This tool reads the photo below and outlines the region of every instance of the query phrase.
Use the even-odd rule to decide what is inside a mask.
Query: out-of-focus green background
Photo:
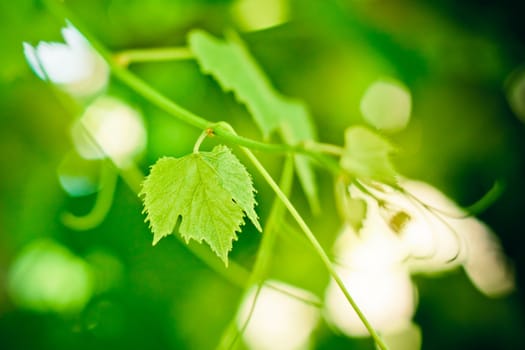
[[[482,197],[497,179],[506,184],[506,192],[479,217],[494,229],[517,272],[517,291],[502,299],[489,299],[478,292],[460,270],[437,277],[416,279],[420,302],[415,317],[423,332],[423,349],[525,349],[524,257],[525,126],[508,102],[511,87],[525,61],[524,9],[511,1],[383,1],[289,0],[288,22],[265,30],[244,32],[232,8],[234,0],[105,0],[65,1],[67,6],[97,38],[112,50],[185,44],[185,35],[191,28],[202,28],[219,35],[227,28],[236,28],[276,87],[285,94],[303,99],[313,113],[321,141],[342,144],[345,127],[363,122],[358,103],[366,88],[379,77],[394,77],[403,82],[412,92],[413,112],[409,128],[391,137],[403,149],[395,161],[402,174],[432,183],[464,206]],[[40,40],[61,40],[59,30],[63,23],[49,14],[41,1],[0,2],[0,349],[92,349],[96,348],[155,349],[213,349],[236,308],[242,291],[211,270],[171,236],[151,248],[151,234],[143,220],[139,198],[122,182],[118,183],[111,212],[99,227],[81,233],[67,228],[59,221],[62,212],[86,213],[96,197],[71,198],[61,189],[56,171],[64,156],[72,149],[69,127],[75,117],[62,103],[70,97],[54,91],[32,73],[23,56],[22,41],[35,44]],[[66,261],[76,261],[65,275],[74,277],[87,263],[93,273],[93,292],[78,311],[59,312],[60,306],[20,307],[7,292],[8,277],[15,262],[35,240]],[[212,79],[201,74],[194,61],[134,65],[130,68],[169,97],[198,114],[212,120],[230,119],[242,134],[259,138],[245,109],[236,103],[231,94],[224,94]],[[189,152],[199,132],[177,122],[114,80],[108,89],[143,112],[148,130],[148,149],[139,164],[144,171],[162,155],[180,156]],[[278,239],[271,275],[321,295],[329,278],[313,252],[291,240]],[[292,196],[325,247],[330,247],[341,225],[334,208],[330,175],[320,172],[322,214],[312,217],[300,190]],[[370,342],[345,338],[322,324],[315,333],[316,349],[371,348]],[[235,244],[232,258],[248,269],[253,262],[260,236],[249,227]],[[260,217],[266,219],[273,196],[256,175]],[[272,171],[278,171],[280,157],[261,155]],[[60,270],[61,261],[48,262]]]

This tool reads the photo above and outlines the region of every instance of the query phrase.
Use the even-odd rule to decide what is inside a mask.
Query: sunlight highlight
[[[257,298],[254,310],[243,336],[245,343],[253,350],[296,350],[309,348],[309,339],[312,332],[316,327],[320,317],[320,309],[295,298],[290,295],[299,296],[306,300],[316,300],[317,298],[308,292],[278,281],[267,281]],[[249,314],[255,297],[256,287],[252,287],[244,298],[237,320],[238,328],[242,328]],[[269,287],[269,285],[275,286],[276,289]]]

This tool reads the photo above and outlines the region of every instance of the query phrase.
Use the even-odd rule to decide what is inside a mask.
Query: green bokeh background
[[[525,273],[523,226],[525,185],[525,126],[512,112],[506,97],[506,81],[525,61],[524,9],[510,1],[499,2],[451,1],[381,1],[291,0],[291,22],[262,31],[240,33],[274,84],[284,94],[303,99],[312,111],[322,141],[341,144],[345,127],[362,122],[358,103],[368,85],[384,75],[399,79],[412,91],[413,111],[410,127],[392,137],[402,150],[395,161],[402,174],[430,182],[464,206],[477,201],[498,179],[507,185],[505,193],[479,217],[493,228],[516,267],[518,291],[503,299],[487,299],[474,288],[461,270],[431,278],[417,278],[419,305],[415,318],[423,332],[423,349],[525,349],[524,289]],[[119,182],[110,214],[98,228],[78,233],[63,226],[59,216],[65,211],[87,213],[95,197],[69,198],[59,185],[56,168],[72,146],[68,128],[75,117],[64,104],[70,97],[56,92],[32,73],[23,56],[22,41],[59,40],[62,22],[50,15],[41,1],[0,2],[0,226],[0,349],[92,349],[96,348],[155,349],[213,349],[235,311],[242,291],[208,268],[173,236],[151,248],[151,234],[144,222],[139,199],[123,182]],[[219,35],[227,28],[237,26],[229,0],[129,0],[66,1],[66,5],[90,31],[111,50],[184,44],[187,31],[199,27]],[[70,314],[30,311],[16,305],[6,291],[8,271],[23,247],[39,238],[53,239],[81,258],[102,256],[100,268],[111,275],[112,284],[92,297],[83,310]],[[230,120],[241,134],[260,139],[245,109],[236,103],[231,94],[224,94],[212,79],[201,74],[193,61],[133,65],[131,69],[180,105],[210,120]],[[113,79],[109,91],[143,111],[148,129],[148,150],[139,164],[144,171],[162,155],[179,156],[190,152],[199,131],[178,123]],[[321,296],[329,277],[312,251],[295,240],[280,237],[273,260],[271,276],[305,288]],[[293,199],[324,246],[329,248],[341,225],[334,208],[330,175],[319,171],[323,213],[312,217],[300,190],[294,191]],[[347,339],[321,324],[315,335],[317,349],[372,349],[371,341]],[[253,264],[260,236],[249,226],[234,245],[233,259],[247,268]],[[264,223],[274,196],[259,177],[255,176],[260,215]],[[282,158],[262,153],[261,159],[277,175]]]

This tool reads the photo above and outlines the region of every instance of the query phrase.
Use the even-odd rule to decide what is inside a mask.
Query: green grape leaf
[[[213,76],[225,91],[232,91],[238,100],[245,105],[262,133],[265,139],[273,132],[277,130],[286,144],[295,145],[306,140],[316,140],[316,133],[311,116],[305,106],[300,102],[287,98],[274,89],[263,71],[238,37],[232,33],[224,40],[220,40],[201,30],[194,30],[189,35],[188,39],[190,47],[203,71]],[[312,165],[307,157],[299,155],[295,157],[295,164],[300,182],[311,207],[314,212],[319,209],[316,175]]]
[[[180,218],[179,232],[187,243],[191,239],[200,242],[204,240],[226,265],[228,264],[228,253],[232,248],[232,242],[238,238],[236,232],[240,232],[240,227],[244,222],[243,218],[245,213],[258,230],[262,231],[254,208],[256,204],[252,180],[246,169],[227,146],[219,145],[210,152],[193,153],[180,158],[164,157],[158,160],[151,168],[150,173],[143,182],[141,193],[147,218],[154,236],[153,244],[173,232]]]
[[[370,130],[361,126],[356,126],[345,129],[345,144],[344,153],[340,160],[341,167],[356,177],[366,178],[392,184],[396,183],[397,174],[390,159],[390,155],[396,150],[394,146],[384,138]]]

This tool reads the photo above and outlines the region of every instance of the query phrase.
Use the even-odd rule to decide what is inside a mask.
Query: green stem
[[[465,209],[469,216],[476,216],[480,214],[492,205],[502,195],[505,190],[505,184],[501,181],[496,181],[493,185],[485,195],[477,201],[469,206],[465,207]]]
[[[276,198],[274,202],[265,227],[266,234],[261,243],[261,246],[258,257],[255,263],[253,271],[253,282],[262,281],[266,276],[267,271],[270,264],[271,256],[271,251],[275,243],[277,235],[277,226],[282,221],[284,213],[285,213],[283,203]],[[279,187],[285,196],[289,196],[291,192],[294,172],[294,161],[292,157],[287,157],[282,172]]]
[[[198,116],[178,105],[149,85],[144,81],[127,70],[122,68],[112,61],[108,61],[114,76],[147,100],[177,119],[197,128],[204,129],[212,128],[214,134],[221,137],[230,143],[263,151],[279,153],[300,152],[307,153],[311,153],[303,148],[284,144],[270,144],[254,140],[233,134],[232,132],[219,126],[213,128],[218,123],[209,121],[203,118]]]
[[[201,145],[205,138],[209,136],[210,132],[209,133],[209,129],[207,129],[203,131],[195,143],[193,148],[193,152],[194,154],[198,153]]]
[[[233,144],[267,152],[284,153],[298,152],[308,154],[316,154],[315,152],[304,149],[301,145],[293,146],[282,144],[272,144],[261,142],[237,135],[225,128],[219,126],[214,127],[218,123],[209,121],[203,118],[198,116],[178,105],[159,92],[137,76],[117,65],[112,61],[108,61],[114,76],[150,102],[165,111],[170,115],[190,125],[200,129],[205,129],[212,128],[214,134]]]
[[[162,48],[132,49],[119,52],[114,55],[114,60],[123,67],[127,67],[130,63],[149,62],[169,61],[180,60],[184,60],[193,58],[193,53],[186,47],[164,47]]]
[[[118,173],[111,164],[104,163],[102,166],[100,183],[101,187],[97,195],[95,203],[91,211],[87,214],[83,216],[77,216],[69,212],[64,213],[62,216],[62,221],[64,225],[74,230],[83,231],[92,229],[98,226],[106,217],[112,205],[118,177]]]
[[[221,349],[229,350],[233,350],[235,347],[239,338],[243,335],[246,330],[255,310],[256,304],[262,290],[263,286],[263,282],[257,284],[257,287],[250,305],[250,309],[241,329],[237,330],[235,317],[231,322],[227,330],[227,332],[221,340],[221,342],[218,347],[218,350],[223,350]],[[233,339],[230,341],[231,337]]]
[[[309,140],[304,142],[304,145],[305,149],[317,152],[318,153],[323,153],[338,156],[342,156],[345,152],[344,148],[333,144],[322,143],[311,140]]]
[[[326,253],[306,223],[288,198],[282,191],[264,167],[248,148],[241,148],[259,172],[268,183],[273,190],[286,207],[299,226],[305,234],[332,277],[337,284],[356,313],[374,340],[379,349],[384,350],[389,349],[371,325],[350,294],[347,289]]]
[[[257,285],[257,287],[250,311],[243,325],[238,332],[237,327],[236,316],[232,319],[223,334],[217,349],[232,349],[235,345],[238,339],[244,332],[250,320],[254,310],[257,299],[260,293],[269,268],[272,250],[276,240],[277,232],[277,223],[281,221],[284,214],[284,208],[282,202],[276,198],[265,226],[263,235],[258,254],[250,277],[248,281],[244,295],[247,295],[249,290],[253,285]],[[284,193],[288,195],[291,191],[294,169],[293,157],[289,156],[286,159],[281,176],[280,187]]]

